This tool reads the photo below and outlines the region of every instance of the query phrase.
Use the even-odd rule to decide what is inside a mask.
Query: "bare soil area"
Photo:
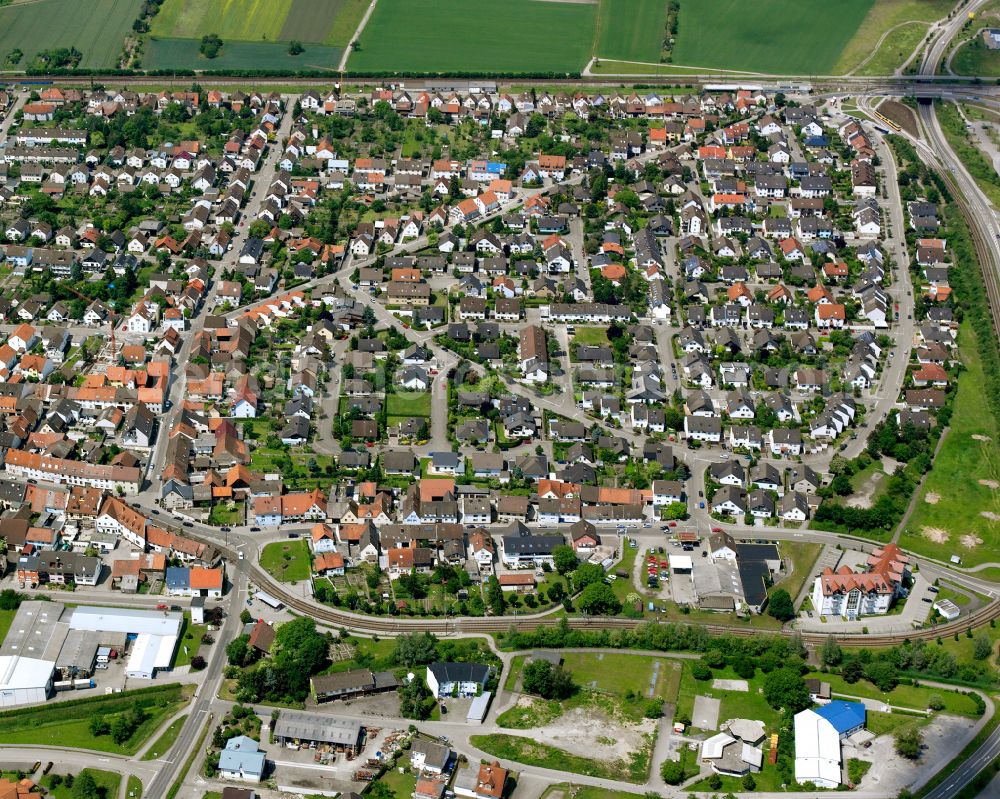
[[[637,723],[611,717],[600,708],[590,706],[573,709],[547,724],[531,730],[531,737],[537,741],[562,749],[575,755],[610,762],[618,760],[628,761],[632,754],[647,745],[645,737],[656,729],[656,721],[646,720]]]

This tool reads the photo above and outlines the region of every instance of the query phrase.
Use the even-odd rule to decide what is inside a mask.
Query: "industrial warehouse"
[[[55,690],[93,686],[91,679],[112,652],[127,655],[126,674],[129,679],[152,679],[158,671],[170,668],[183,620],[182,613],[175,611],[157,611],[91,606],[68,608],[62,603],[31,600],[21,604],[0,649],[0,708],[46,701]]]

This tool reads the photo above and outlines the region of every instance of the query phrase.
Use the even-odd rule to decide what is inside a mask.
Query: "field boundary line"
[[[356,29],[350,38],[344,50],[337,68],[341,72],[345,71],[349,57],[352,52],[352,46],[354,42],[359,41],[361,35],[376,7],[377,0],[371,0],[368,7],[365,12]]]

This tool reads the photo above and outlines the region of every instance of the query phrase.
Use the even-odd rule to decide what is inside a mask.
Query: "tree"
[[[913,726],[905,726],[898,729],[894,736],[895,750],[899,755],[908,759],[914,760],[918,758],[920,754],[922,743],[922,734],[920,728]]]
[[[594,615],[614,615],[621,611],[621,604],[611,587],[603,582],[589,584],[583,591],[576,603],[577,607],[582,611]]]
[[[751,679],[754,675],[756,669],[753,660],[749,657],[745,655],[740,655],[733,659],[732,665],[735,672],[740,678],[747,679]]]
[[[853,684],[857,682],[864,676],[865,670],[863,664],[857,660],[850,660],[842,667],[841,675],[847,684]]]
[[[204,670],[207,666],[207,661],[201,655],[197,655],[192,658],[190,665],[192,670],[197,671]]]
[[[864,677],[881,691],[886,692],[892,691],[898,684],[898,679],[895,667],[890,663],[883,661],[877,661],[867,664],[864,668]]]
[[[821,659],[824,666],[836,666],[841,663],[843,655],[840,647],[833,636],[827,636],[821,650]]]
[[[679,785],[683,780],[685,775],[683,766],[680,761],[666,760],[661,765],[661,776],[666,783],[670,785]]]
[[[289,55],[296,56],[304,52],[304,48],[301,42],[297,40],[292,40],[289,44],[288,51]]]
[[[545,660],[534,660],[524,668],[522,675],[522,685],[525,691],[535,694],[543,698],[560,700],[565,699],[573,695],[577,688],[571,672],[560,665],[555,665]]]
[[[595,583],[602,582],[605,575],[603,567],[599,564],[587,562],[580,564],[574,572],[572,578],[573,585],[578,590],[582,590],[588,586]]]
[[[580,565],[575,552],[570,546],[565,544],[554,547],[552,552],[554,564],[559,574],[564,575],[576,569]]]
[[[416,676],[411,680],[405,680],[399,689],[400,703],[400,712],[403,717],[419,720],[426,720],[429,716],[435,702],[428,687],[421,676]]]
[[[212,33],[202,37],[201,44],[199,50],[202,55],[209,59],[213,59],[217,57],[223,46],[223,42],[221,38],[218,34]]]
[[[748,773],[742,777],[742,787],[747,791],[754,791],[756,788],[756,783],[755,779],[752,774]]]
[[[697,661],[691,665],[691,674],[696,680],[703,681],[710,679],[712,675],[712,670],[707,664],[701,661]]]
[[[782,622],[787,621],[795,617],[794,603],[789,593],[784,589],[776,589],[770,596],[768,604],[768,614]]]
[[[250,648],[248,642],[248,636],[242,635],[237,638],[232,640],[226,647],[226,654],[229,664],[236,666],[246,666],[250,659]]]
[[[393,658],[396,663],[409,667],[430,663],[436,659],[438,638],[427,632],[402,635],[396,638],[393,653]]]
[[[88,771],[83,770],[76,778],[73,782],[71,793],[72,799],[99,799],[98,787],[93,777]]]
[[[784,709],[795,713],[805,709],[811,704],[810,696],[804,680],[797,670],[789,667],[783,667],[772,672],[764,677],[764,698],[773,709]]]
[[[990,657],[993,651],[993,645],[989,636],[985,632],[980,632],[976,637],[974,641],[973,658],[977,661],[987,661]]]
[[[110,724],[105,716],[96,714],[89,720],[89,729],[91,734],[95,737],[108,734],[110,731]]]

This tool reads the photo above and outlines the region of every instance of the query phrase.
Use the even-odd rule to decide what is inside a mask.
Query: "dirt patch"
[[[981,485],[989,488],[993,490],[1000,489],[1000,482],[990,479],[981,479],[977,481]]]
[[[968,534],[961,536],[960,541],[962,546],[966,548],[972,549],[983,543],[984,540],[973,534]]]
[[[949,540],[950,535],[947,531],[940,528],[924,526],[920,529],[923,536],[934,543],[939,544],[944,544]]]
[[[553,746],[582,757],[609,762],[621,760],[627,762],[633,754],[648,745],[647,738],[656,728],[656,721],[630,722],[620,718],[614,718],[599,707],[589,705],[572,709],[549,724],[531,729],[531,737],[538,742]]]
[[[849,507],[864,509],[870,508],[873,503],[874,496],[886,475],[884,471],[875,470],[854,493],[845,500],[844,504]]]
[[[919,130],[915,118],[911,109],[907,106],[899,102],[891,100],[885,100],[877,108],[878,112],[898,125],[908,133],[916,137],[919,137]]]
[[[991,521],[996,522],[1000,521],[1000,514],[995,513],[990,511],[981,511],[980,515],[987,519]]]
[[[936,505],[941,499],[940,495],[934,492],[930,492],[925,496],[924,500],[927,504]]]
[[[991,437],[985,435],[979,434],[972,434],[971,437],[974,440],[983,442],[987,442],[991,441]]]

